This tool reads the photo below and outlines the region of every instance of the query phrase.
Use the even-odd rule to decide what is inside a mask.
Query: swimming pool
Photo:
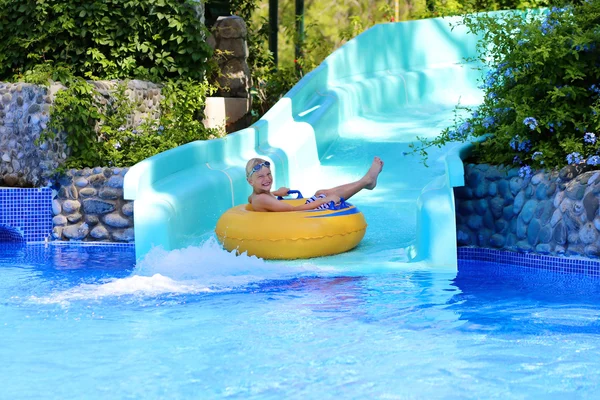
[[[333,257],[293,263],[275,263],[226,253],[210,238],[201,245],[167,253],[156,249],[135,267],[133,247],[4,245],[0,249],[0,313],[2,397],[11,399],[46,398],[147,398],[273,398],[591,398],[597,394],[600,371],[600,324],[598,320],[600,285],[598,278],[549,272],[483,262],[461,261],[458,273],[443,272],[407,264],[382,264],[376,257],[367,272],[354,269]]]

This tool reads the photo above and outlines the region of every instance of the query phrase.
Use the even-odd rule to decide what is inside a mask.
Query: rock
[[[124,215],[129,216],[133,216],[134,207],[134,203],[132,201],[130,202],[126,202],[128,203],[124,204],[121,210]]]
[[[58,226],[57,226],[53,228],[52,233],[52,238],[56,240],[60,240],[62,237],[62,232],[63,228]]]
[[[549,198],[556,192],[556,189],[557,187],[555,183],[551,183],[547,188],[546,193],[546,197]]]
[[[512,197],[512,193],[510,191],[509,185],[508,181],[504,180],[502,180],[497,183],[498,191],[503,198],[506,198],[509,193]]]
[[[523,240],[518,242],[516,246],[519,251],[524,252],[530,252],[532,249],[531,245],[526,241]]]
[[[465,201],[460,201],[458,204],[458,210],[461,215],[468,216],[474,213],[473,205],[471,200],[467,200]]]
[[[503,235],[499,234],[495,234],[491,236],[490,241],[490,245],[495,248],[502,248],[506,242],[506,239]]]
[[[110,178],[113,174],[111,169],[110,168],[106,168],[103,170],[103,174],[105,178]]]
[[[520,215],[525,223],[529,223],[532,219],[536,208],[538,203],[536,202],[538,201],[531,199],[533,200],[528,200],[523,207],[522,211]]]
[[[594,245],[589,245],[584,247],[584,252],[586,256],[596,258],[600,256],[600,249],[598,246]]]
[[[509,221],[514,218],[514,214],[513,211],[514,207],[511,205],[504,207],[503,212],[503,218],[508,221]]]
[[[65,200],[62,205],[64,212],[68,214],[76,212],[80,209],[81,205],[81,203],[77,200]]]
[[[103,199],[114,200],[121,198],[122,198],[122,190],[108,187],[105,187],[99,190],[99,197]]]
[[[509,184],[511,193],[516,196],[520,191],[522,187],[523,181],[523,179],[519,177],[512,177]]]
[[[75,223],[79,222],[82,218],[82,214],[78,213],[74,213],[76,214],[72,214],[68,216],[67,215],[67,220],[71,223]]]
[[[488,204],[486,200],[484,199],[479,199],[474,201],[473,202],[473,206],[474,210],[478,215],[482,215],[483,216],[488,208]]]
[[[567,234],[567,242],[569,245],[574,245],[580,243],[579,235],[578,232],[572,232]],[[567,230],[568,232],[568,227]]]
[[[473,192],[473,194],[476,198],[481,199],[486,196],[488,191],[487,183],[484,179],[482,182],[480,182]]]
[[[500,197],[493,197],[489,202],[489,206],[492,213],[494,217],[498,219],[502,216],[503,210],[504,200]]]
[[[552,227],[555,227],[558,222],[562,220],[562,214],[559,209],[555,209],[555,210],[552,215],[551,220],[550,222]]]
[[[497,181],[506,177],[506,172],[500,171],[499,167],[493,167],[489,168],[485,175],[485,178],[490,181]]]
[[[67,219],[65,216],[61,215],[56,215],[52,220],[53,226],[65,226],[67,223]]]
[[[483,216],[483,224],[486,228],[491,230],[494,231],[495,229],[495,221],[493,216],[490,210],[488,209]]]
[[[599,207],[599,202],[597,197],[591,192],[584,196],[583,201],[583,206],[585,210],[588,221],[593,221],[598,211]]]
[[[89,184],[88,180],[86,178],[80,177],[82,178],[78,178],[75,182],[75,185],[78,187],[84,188],[85,187]]]
[[[62,186],[59,190],[58,195],[60,199],[65,199],[74,200],[78,199],[78,193],[74,186],[73,185],[69,185],[67,186]]]
[[[235,16],[220,16],[215,24],[213,29],[217,37],[228,39],[235,38],[245,38],[247,35],[247,30],[245,22],[241,17]]]
[[[533,194],[533,187],[531,186],[527,186],[525,189],[525,194],[527,199],[531,198]]]
[[[505,247],[510,249],[516,247],[516,243],[518,242],[518,239],[515,234],[511,233],[509,233],[506,237]]]
[[[519,239],[525,239],[527,236],[527,225],[524,221],[522,217],[518,217],[517,220],[516,234]]]
[[[596,229],[600,231],[600,217],[596,217],[593,222]]]
[[[4,185],[10,187],[14,187],[18,185],[19,179],[15,174],[9,174],[4,176]]]
[[[565,194],[564,192],[557,192],[555,196],[553,202],[554,207],[558,208],[562,202],[564,198]]]
[[[525,193],[522,191],[516,195],[513,206],[513,212],[516,216],[520,213],[523,206],[525,202]]]
[[[97,174],[89,177],[88,180],[89,184],[96,188],[100,188],[104,185],[106,181],[106,177],[102,174]]]
[[[69,239],[78,240],[82,240],[88,235],[89,231],[89,226],[85,223],[81,223],[83,224],[69,226],[63,229],[63,235]]]
[[[567,236],[567,231],[565,226],[561,220],[554,228],[553,235],[553,240],[558,244],[562,245],[566,244]]]
[[[573,203],[571,199],[565,198],[560,204],[558,208],[559,208],[562,213],[564,214],[571,210],[573,206]]]
[[[88,187],[84,188],[79,191],[79,195],[83,198],[87,198],[92,197],[97,195],[97,190],[94,188],[86,188]]]
[[[550,254],[552,251],[552,246],[549,244],[543,243],[536,245],[535,250],[536,252],[542,254]]]
[[[470,215],[468,218],[467,222],[467,226],[472,229],[472,230],[477,231],[482,227],[482,217],[478,215]]]
[[[546,225],[543,224],[539,232],[538,239],[540,243],[548,243],[551,241],[552,237],[552,229],[549,225],[545,224]]]
[[[490,239],[492,235],[492,232],[488,229],[481,229],[477,234],[477,242],[479,247],[489,247],[490,243]]]
[[[123,186],[124,179],[123,176],[117,175],[112,175],[108,180],[108,186],[112,188],[122,188]]]
[[[532,177],[531,182],[532,184],[537,185],[541,182],[542,182],[544,178],[544,174],[542,173],[537,173]]]
[[[112,233],[113,239],[117,240],[118,241],[130,242],[134,240],[134,229],[132,228],[128,228],[128,229],[116,231]]]
[[[564,255],[566,252],[566,250],[564,246],[557,245],[556,247],[555,245],[555,252],[560,255]]]
[[[546,225],[546,224],[550,223],[552,217],[555,210],[552,204],[552,202],[548,201],[544,201],[540,203],[540,207],[542,210],[541,214],[538,217],[542,225]]]
[[[88,225],[93,226],[99,223],[99,218],[95,215],[85,215],[84,220]]]
[[[454,188],[454,191],[456,199],[471,199],[472,197],[472,190],[465,186],[461,186],[463,187],[458,187]]]
[[[595,172],[589,179],[587,183],[589,185],[593,184],[600,176],[600,172]]]
[[[585,193],[586,186],[580,184],[576,182],[570,182],[567,186],[566,192],[566,196],[572,200],[582,200]]]
[[[91,236],[96,239],[102,240],[104,239],[108,239],[110,236],[108,230],[103,226],[99,225],[94,227],[90,233],[90,237]]]
[[[466,246],[473,245],[473,241],[472,243],[471,238],[470,232],[466,233],[463,229],[459,229],[457,232],[457,244],[460,246]]]
[[[90,199],[84,199],[83,202],[83,208],[85,213],[90,214],[106,214],[111,212],[115,210],[115,205],[110,202],[102,200]]]
[[[495,223],[495,231],[503,235],[509,232],[509,224],[504,220],[496,220]]]
[[[547,197],[547,186],[543,183],[542,183],[536,188],[535,197],[539,200],[545,200]]]
[[[488,187],[488,195],[492,197],[496,196],[498,192],[497,188],[497,184],[495,182],[491,182]]]
[[[530,223],[527,229],[527,239],[529,243],[531,246],[535,246],[538,242],[539,234],[541,227],[539,221],[534,219]]]
[[[62,212],[62,208],[61,204],[58,200],[54,199],[52,202],[52,212],[54,216],[58,215]]]
[[[588,222],[581,227],[579,231],[579,238],[583,244],[591,244],[593,243],[597,240],[598,236],[598,232],[592,222]]]
[[[130,221],[126,218],[122,217],[119,213],[112,213],[104,216],[103,219],[104,223],[112,227],[119,228],[124,228],[129,226],[130,225]]]

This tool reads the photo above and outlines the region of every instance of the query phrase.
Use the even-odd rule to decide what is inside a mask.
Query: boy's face
[[[270,192],[271,186],[273,181],[271,172],[269,168],[264,166],[258,171],[253,173],[248,179],[248,181],[253,188],[256,193]]]

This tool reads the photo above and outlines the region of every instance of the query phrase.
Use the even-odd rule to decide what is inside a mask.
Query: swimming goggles
[[[258,172],[263,166],[269,168],[270,170],[270,163],[269,161],[265,161],[262,163],[258,164],[253,167],[251,171],[248,175],[248,179],[249,178],[251,177],[253,173]]]

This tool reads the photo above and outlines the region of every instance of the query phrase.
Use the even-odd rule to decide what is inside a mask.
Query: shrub
[[[50,61],[56,66],[66,65],[77,75],[89,78],[112,79],[133,77],[158,81],[163,78],[183,78],[203,79],[206,63],[212,52],[206,41],[206,29],[199,22],[194,2],[186,0],[0,0],[0,80],[6,80],[30,70],[38,64]]]
[[[600,47],[600,1],[594,0],[561,8],[554,7],[541,13],[532,12],[472,15],[464,17],[464,24],[473,32],[481,35],[478,44],[479,59],[484,65],[481,86],[485,95],[483,103],[467,118],[459,119],[455,125],[443,131],[440,136],[432,140],[423,140],[412,149],[426,157],[428,146],[441,146],[452,141],[465,141],[488,137],[476,146],[475,156],[479,162],[497,164],[513,164],[521,166],[521,175],[530,175],[532,167],[558,167],[568,164],[600,164],[600,143],[596,138],[600,124],[598,113],[600,109]]]

